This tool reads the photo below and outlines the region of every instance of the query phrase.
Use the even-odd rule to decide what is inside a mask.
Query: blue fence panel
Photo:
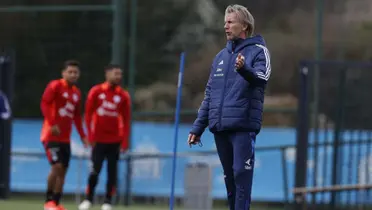
[[[171,158],[166,159],[149,159],[135,160],[133,164],[133,179],[132,190],[134,195],[168,196],[170,192],[171,170]],[[281,155],[279,151],[257,152],[253,191],[252,199],[279,201],[284,199]],[[44,192],[46,188],[46,179],[50,168],[46,158],[13,156],[12,160],[11,181],[11,190],[16,191]],[[138,152],[159,154],[172,152],[174,127],[170,124],[134,122],[133,127],[133,151]],[[37,120],[15,120],[13,126],[12,151],[27,152],[45,152],[39,140],[42,122]],[[175,195],[183,196],[184,172],[187,163],[195,161],[203,161],[213,166],[213,188],[212,193],[215,198],[225,198],[225,188],[222,171],[217,155],[199,157],[179,158],[177,165],[177,177]],[[72,159],[64,188],[67,193],[84,192],[89,170],[89,160],[80,161]],[[257,147],[268,146],[295,145],[295,129],[264,128],[257,139]],[[186,142],[190,125],[180,125],[179,130],[179,152],[198,151],[215,149],[213,135],[207,131],[202,137],[204,146],[190,149]],[[295,150],[290,148],[286,153],[289,187],[293,186]],[[89,154],[89,151],[83,148],[75,128],[72,135],[72,155]],[[106,164],[102,170],[97,189],[97,193],[103,193],[105,189],[106,175]],[[120,177],[119,184],[122,189],[126,167],[125,162],[121,162],[119,168]]]

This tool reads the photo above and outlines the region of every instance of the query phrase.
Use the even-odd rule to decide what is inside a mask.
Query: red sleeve
[[[54,117],[53,108],[55,101],[56,91],[56,87],[57,83],[52,81],[52,82],[49,83],[45,89],[41,99],[41,105],[40,103],[42,113],[44,117],[49,123],[52,127],[56,123]]]
[[[74,122],[77,130],[81,138],[82,139],[86,137],[83,127],[82,123],[81,110],[81,95],[79,92],[79,100],[77,105],[75,109],[74,118]]]
[[[97,90],[94,86],[89,92],[85,103],[85,115],[84,113],[85,122],[87,129],[88,133],[88,137],[89,141],[93,141],[92,140],[90,137],[92,132],[91,127],[92,120],[92,116],[96,108],[96,100]]]
[[[121,146],[123,148],[121,149],[127,150],[129,146],[130,127],[131,115],[131,100],[130,95],[126,92],[124,92],[124,98],[121,109],[121,114],[123,122],[123,134],[124,134]]]

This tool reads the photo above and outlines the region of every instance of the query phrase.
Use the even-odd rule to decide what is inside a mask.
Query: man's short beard
[[[66,79],[67,83],[69,83],[70,85],[74,85],[78,82],[76,80],[74,81]]]
[[[231,41],[235,41],[239,39],[241,37],[237,36],[229,36],[231,37],[230,40],[227,36],[227,39]]]
[[[121,82],[117,82],[113,80],[108,82],[113,85],[119,85],[120,83]]]

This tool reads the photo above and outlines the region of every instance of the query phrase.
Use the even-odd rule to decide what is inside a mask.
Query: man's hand
[[[92,148],[95,147],[96,143],[95,141],[89,141],[89,144]]]
[[[245,57],[240,53],[239,53],[236,59],[235,68],[238,69],[242,68],[244,66],[245,62]]]
[[[199,144],[199,146],[203,146],[202,145],[201,141],[200,136],[196,136],[195,134],[190,133],[188,137],[188,143],[190,147],[193,145]]]
[[[52,134],[52,135],[56,136],[60,135],[60,130],[58,126],[59,125],[56,125],[52,126],[50,130]]]
[[[128,140],[126,139],[122,141],[120,145],[120,152],[124,153],[128,150],[128,146],[127,143],[128,145]]]
[[[82,142],[85,148],[88,148],[90,145],[90,143],[87,137],[83,137],[85,138],[82,138]]]

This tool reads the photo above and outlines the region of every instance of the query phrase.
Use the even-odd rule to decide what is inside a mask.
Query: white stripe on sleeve
[[[266,71],[264,72],[258,72],[256,73],[258,78],[263,79],[263,80],[268,81],[269,78],[271,74],[271,68],[270,59],[270,55],[268,50],[265,46],[258,44],[255,45],[259,47],[263,50],[265,56],[266,66],[265,64]]]

